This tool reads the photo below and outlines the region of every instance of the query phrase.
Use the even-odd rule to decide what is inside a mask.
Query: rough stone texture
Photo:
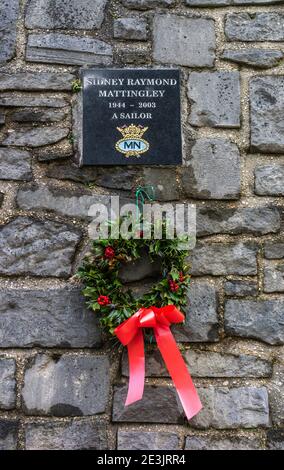
[[[186,308],[186,319],[183,325],[174,327],[175,335],[178,341],[191,342],[213,342],[218,340],[218,323],[217,308],[218,304],[217,299],[217,290],[214,285],[208,282],[201,281],[203,282],[193,280],[188,293],[188,304]]]
[[[217,138],[199,138],[193,145],[191,151],[191,157],[186,167],[182,168],[182,172],[181,179],[184,190],[187,196],[199,199],[238,199],[240,192],[240,158],[239,151],[236,145],[228,140]]]
[[[107,449],[107,442],[106,427],[104,423],[98,422],[97,423],[88,418],[65,423],[64,422],[48,421],[43,424],[39,423],[35,423],[27,424],[25,428],[25,441],[27,450],[103,450]]]
[[[214,63],[215,40],[214,23],[212,19],[192,18],[187,18],[180,16],[169,14],[167,15],[156,15],[154,19],[153,34],[153,42],[154,46],[153,55],[155,61],[163,63],[181,65],[193,67],[212,67]]]
[[[272,381],[269,385],[269,398],[271,410],[272,417],[272,421],[274,426],[283,427],[284,423],[284,410],[283,406],[284,392],[284,364],[274,364],[274,373]]]
[[[38,354],[30,365],[26,368],[24,386],[22,391],[23,405],[27,414],[34,415],[71,416],[92,415],[105,412],[109,390],[109,362],[107,356],[96,356],[89,354],[83,356],[77,355],[50,356],[43,354]]]
[[[283,196],[284,196],[284,165],[275,164],[272,164],[257,166],[255,170],[255,193],[258,195]]]
[[[5,124],[6,118],[6,114],[1,112],[0,113],[0,124],[1,126]]]
[[[281,219],[279,211],[276,207],[263,207],[251,208],[229,209],[225,207],[219,207],[214,209],[207,207],[197,210],[197,236],[204,236],[221,233],[237,234],[244,233],[252,233],[258,235],[263,235],[269,233],[278,232],[280,228]]]
[[[18,424],[18,420],[2,419],[0,421],[0,451],[9,450],[16,450],[17,448],[17,440]]]
[[[144,10],[151,9],[157,7],[167,7],[172,6],[175,2],[175,0],[122,0],[122,4],[126,7],[130,8],[131,9]]]
[[[64,287],[49,289],[26,289],[4,288],[0,289],[0,348],[18,347],[29,348],[38,346],[45,347],[70,347],[74,348],[91,347],[97,347],[101,345],[101,335],[97,319],[92,311],[86,309],[80,287]]]
[[[35,152],[36,154],[37,160],[40,162],[52,162],[56,160],[62,160],[71,159],[73,155],[72,150],[72,146],[70,146],[65,149],[65,147],[61,148],[60,147],[61,144],[57,145],[55,143],[55,146],[44,148],[40,148]],[[51,166],[52,168],[52,164],[51,163],[48,167],[49,170]]]
[[[15,408],[16,396],[16,379],[15,381],[16,365],[14,359],[6,358],[0,356],[0,409],[9,410]],[[0,425],[1,430],[1,424]],[[1,431],[0,429],[0,435]],[[1,443],[0,446],[1,449]]]
[[[261,440],[252,436],[242,437],[234,436],[226,438],[221,438],[217,436],[207,437],[209,436],[191,436],[186,438],[185,450],[245,450],[261,450]]]
[[[147,22],[145,19],[137,17],[133,18],[129,17],[122,18],[118,18],[114,20],[114,38],[118,39],[135,40],[143,40],[143,41],[147,40]]]
[[[182,423],[184,419],[183,412],[174,388],[169,386],[150,385],[146,385],[144,389],[144,394],[142,399],[135,403],[126,407],[121,405],[125,402],[127,391],[127,386],[123,385],[119,385],[114,387],[113,410],[112,420],[115,422],[122,422],[167,423]]]
[[[284,300],[272,299],[270,300],[261,300],[257,301],[251,300],[227,300],[225,307],[225,330],[228,335],[244,337],[245,338],[251,338],[263,341],[269,344],[276,345],[284,344],[283,318],[284,312]]]
[[[244,354],[238,355],[228,354],[224,354],[213,352],[186,350],[183,354],[185,360],[188,366],[190,373],[193,377],[268,377],[272,375],[272,364],[267,361],[257,358],[257,357]],[[159,350],[148,351],[146,358],[146,377],[168,377],[169,375]],[[124,352],[122,359],[122,374],[127,376],[129,375],[127,354]]]
[[[284,13],[274,12],[259,12],[251,14],[247,13],[248,12],[233,13],[226,15],[225,26],[225,34],[228,40],[233,41],[278,41],[284,41]]]
[[[257,248],[255,244],[251,242],[243,242],[229,243],[225,245],[217,242],[218,243],[199,243],[193,251],[191,257],[191,273],[194,275],[207,275],[207,274],[215,276],[232,274],[233,275],[255,275],[257,272],[256,256]]]
[[[88,218],[88,214],[91,206],[94,204],[99,203],[109,204],[109,196],[99,195],[92,194],[90,191],[81,189],[71,190],[62,190],[61,188],[49,187],[40,187],[32,185],[18,190],[17,199],[17,204],[22,209],[31,210],[38,209],[55,211],[67,216],[83,218]]]
[[[31,29],[42,28],[48,29],[89,30],[100,28],[104,18],[104,12],[107,0],[86,0],[82,1],[74,0],[29,0],[28,6],[26,12],[25,23],[26,27]]]
[[[103,41],[92,37],[84,36],[74,36],[58,33],[47,33],[45,34],[30,34],[28,40],[26,55],[26,60],[29,62],[35,62],[54,63],[76,65],[110,65],[112,62],[112,47]]]
[[[269,427],[269,416],[268,395],[265,387],[238,387],[229,389],[225,387],[215,388],[209,387],[207,388],[199,388],[198,391],[203,407],[199,414],[194,417],[189,424],[194,427],[204,429],[210,427],[218,429],[225,429],[242,427],[244,428],[265,427]]]
[[[224,291],[227,296],[235,296],[239,297],[244,296],[256,296],[258,293],[258,288],[257,281],[253,280],[248,281],[246,280],[233,280],[225,282],[224,287]]]
[[[235,6],[244,5],[253,5],[257,6],[273,4],[283,3],[283,0],[185,0],[186,5],[193,7],[198,6],[202,7],[205,6],[213,7],[218,6],[226,6],[237,5]]]
[[[31,180],[32,176],[31,157],[29,153],[25,151],[13,149],[8,149],[0,148],[0,180]]]
[[[191,111],[189,117],[190,124],[194,126],[200,126],[230,128],[240,127],[240,81],[238,72],[218,71],[220,72],[192,72],[189,77],[188,84],[188,95],[191,105]]]
[[[166,432],[159,432],[137,431],[126,431],[119,428],[117,436],[117,449],[120,450],[175,450],[179,449],[179,440],[177,435],[172,433]]]
[[[264,247],[264,254],[265,258],[272,259],[279,259],[284,258],[284,241],[280,240],[279,242],[273,242],[269,241],[265,242]]]
[[[154,193],[155,200],[162,201],[173,201],[179,199],[180,191],[179,185],[177,180],[176,175],[175,169],[171,168],[151,168],[143,167],[143,175],[142,182],[143,180],[143,185],[147,186],[148,185],[153,186],[155,194]]]
[[[0,63],[5,62],[12,59],[15,53],[16,35],[16,23],[19,11],[19,0],[2,0],[0,6]]]
[[[0,208],[1,208],[4,198],[4,194],[2,193],[0,193]]]
[[[250,101],[251,123],[251,144],[252,150],[267,153],[283,153],[284,149],[284,133],[282,121],[283,119],[284,93],[284,76],[268,76],[264,77],[258,77],[251,80],[250,85]],[[284,24],[284,14],[283,16],[283,26]]]
[[[74,74],[66,73],[36,72],[27,72],[5,73],[1,72],[0,75],[0,91],[11,90],[21,90],[25,91],[38,90],[52,90],[56,91],[65,90],[71,90],[72,82],[75,78]]]
[[[6,275],[25,275],[44,276],[67,277],[71,274],[71,265],[76,247],[80,239],[81,234],[77,229],[62,223],[50,221],[41,221],[26,217],[19,217],[5,225],[0,226],[0,273]]]
[[[267,445],[269,450],[284,450],[284,431],[282,430],[269,430],[267,434]]]
[[[53,98],[55,97],[50,97],[46,95],[42,97],[34,95],[23,94],[11,93],[0,94],[0,106],[9,107],[45,107],[49,108],[50,107],[59,108],[64,107],[68,105],[68,103],[65,98],[59,97]]]
[[[278,65],[280,61],[284,56],[280,50],[263,49],[249,48],[251,49],[232,50],[226,49],[221,56],[222,59],[234,62],[243,65],[251,67],[264,68],[264,69],[274,67]]]
[[[7,137],[2,141],[2,145],[37,147],[48,145],[57,142],[61,140],[69,134],[69,128],[61,128],[57,126],[53,127],[47,127],[27,129],[16,131],[9,133]]]
[[[45,123],[59,122],[63,120],[67,115],[69,109],[49,109],[45,110],[38,108],[40,109],[36,109],[30,110],[30,109],[18,111],[14,112],[11,116],[11,119],[16,122],[21,122],[25,123],[26,122]]]
[[[275,292],[284,292],[284,261],[275,262],[271,261],[266,261],[264,264],[264,292],[270,293]]]

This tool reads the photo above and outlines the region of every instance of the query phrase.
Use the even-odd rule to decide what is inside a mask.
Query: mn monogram
[[[175,69],[90,69],[82,72],[83,90],[83,147],[81,164],[86,165],[176,165],[182,162],[180,111],[180,82],[179,71]]]

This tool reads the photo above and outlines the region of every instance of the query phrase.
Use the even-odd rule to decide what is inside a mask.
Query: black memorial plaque
[[[179,69],[90,69],[84,71],[82,76],[83,82],[83,152],[82,165],[176,165],[182,162],[180,108],[180,84]]]

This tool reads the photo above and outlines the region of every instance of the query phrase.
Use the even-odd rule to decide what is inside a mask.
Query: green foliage
[[[81,91],[82,87],[82,83],[80,79],[77,79],[73,81],[71,85],[72,91],[73,93],[77,93]]]
[[[100,323],[104,330],[111,334],[118,325],[131,316],[141,307],[149,307],[153,305],[157,307],[173,304],[182,310],[186,302],[186,292],[190,283],[189,266],[186,262],[188,251],[180,249],[181,238],[165,239],[165,227],[163,226],[163,239],[124,238],[100,240],[93,241],[91,251],[84,259],[82,265],[79,269],[77,275],[83,282],[84,286],[83,293],[86,298],[87,306],[99,316]],[[130,290],[123,285],[119,278],[119,272],[122,266],[131,261],[137,260],[147,250],[152,262],[158,258],[161,262],[161,271],[162,279],[158,282],[145,294],[139,298],[135,298]],[[100,296],[107,296],[110,302],[106,305],[101,305],[98,301]],[[113,257],[107,258],[104,251],[111,247],[114,251]],[[178,286],[176,290],[171,289],[170,282]]]

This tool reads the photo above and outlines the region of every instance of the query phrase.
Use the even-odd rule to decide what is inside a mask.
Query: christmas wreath
[[[87,254],[78,272],[78,276],[84,283],[83,293],[87,300],[87,306],[97,314],[101,325],[106,332],[118,338],[122,344],[128,348],[129,367],[130,373],[128,393],[126,403],[128,405],[142,398],[145,377],[144,338],[148,330],[153,331],[159,349],[175,385],[188,419],[195,415],[201,408],[200,401],[186,366],[169,327],[173,323],[180,323],[184,321],[184,316],[181,311],[186,303],[186,293],[190,283],[189,266],[186,261],[189,251],[180,248],[185,239],[166,237],[166,226],[162,223],[162,237],[158,239],[153,238],[154,227],[150,231],[151,236],[146,238],[141,230],[132,238],[119,237],[114,239],[99,239],[93,241],[90,253]],[[134,262],[144,255],[146,250],[152,262],[159,259],[161,267],[161,279],[146,293],[138,298],[122,282],[120,278],[121,268],[128,263]]]

